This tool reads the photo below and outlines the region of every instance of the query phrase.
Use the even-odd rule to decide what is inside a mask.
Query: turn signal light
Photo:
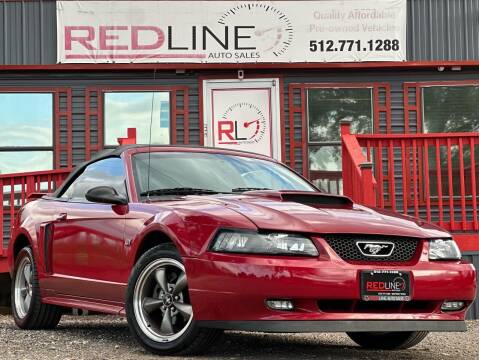
[[[444,301],[441,307],[441,310],[444,311],[456,311],[460,310],[464,307],[465,303],[462,301]]]
[[[270,309],[277,310],[292,310],[294,307],[292,301],[288,300],[268,300],[267,299],[266,304]]]

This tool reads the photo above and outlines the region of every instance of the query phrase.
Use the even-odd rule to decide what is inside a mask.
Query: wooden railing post
[[[362,180],[361,184],[362,196],[362,204],[369,206],[376,206],[376,199],[374,190],[373,171],[373,162],[366,162],[361,164],[360,163],[361,176]]]
[[[34,177],[32,176],[28,176],[30,177],[26,177],[26,197],[27,197],[32,193],[36,192],[35,185]]]
[[[373,164],[367,160],[355,135],[350,133],[351,121],[345,119],[340,121],[341,137],[342,159],[343,194],[352,198],[352,200],[367,206],[376,206],[375,181],[373,174]]]
[[[349,119],[344,119],[340,120],[340,132],[341,136],[345,135],[349,135],[351,134],[350,130],[352,121]]]
[[[351,161],[345,142],[345,138],[349,136],[350,134],[351,121],[347,119],[341,119],[340,122],[341,148],[342,157],[341,155],[342,168],[343,190],[343,194],[352,198],[353,194],[352,173],[351,175],[352,167]]]

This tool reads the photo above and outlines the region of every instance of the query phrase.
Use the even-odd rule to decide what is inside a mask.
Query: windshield
[[[240,192],[259,189],[317,191],[311,185],[296,174],[284,166],[275,162],[245,157],[220,154],[188,152],[152,152],[149,186],[148,185],[148,164],[149,158],[148,153],[141,153],[133,156],[133,170],[138,194],[142,196],[153,195],[172,194],[171,190],[184,194],[186,189],[201,189],[202,192],[198,191],[193,193],[209,193],[213,192],[222,193]],[[159,191],[167,188],[170,192]]]

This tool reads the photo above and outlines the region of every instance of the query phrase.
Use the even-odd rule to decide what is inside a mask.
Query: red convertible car
[[[126,315],[132,333],[145,348],[157,354],[196,353],[206,349],[226,329],[268,332],[347,332],[351,339],[363,347],[389,349],[408,348],[418,343],[431,331],[465,331],[465,312],[476,295],[476,273],[474,267],[461,259],[460,251],[449,233],[420,220],[354,204],[349,198],[324,194],[305,179],[280,163],[260,155],[216,149],[183,147],[150,147],[136,145],[111,150],[76,168],[56,192],[31,201],[20,210],[14,224],[9,250],[9,262],[12,279],[12,308],[16,324],[23,329],[55,328],[66,308],[81,308],[104,313]]]

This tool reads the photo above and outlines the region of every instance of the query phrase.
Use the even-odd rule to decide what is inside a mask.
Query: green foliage
[[[429,133],[470,132],[479,132],[479,86],[436,86],[434,87],[428,87],[423,89],[424,116],[424,132]]]
[[[351,128],[352,133],[367,133],[372,132],[372,98],[371,89],[365,88],[344,88],[338,89],[330,88],[324,89],[312,89],[308,90],[308,99],[309,141],[334,145],[332,146],[323,146],[310,150],[310,165],[311,169],[320,170],[340,170],[341,166],[341,147],[333,144],[339,144],[340,138],[340,121],[344,119],[348,119],[352,121]]]
[[[309,130],[309,141],[320,142],[340,141],[339,121],[345,119],[350,119],[352,122],[352,133],[367,133],[372,131],[372,106],[371,89],[367,88],[351,88],[333,89],[330,88],[326,89],[310,89],[308,92],[308,108]]]

